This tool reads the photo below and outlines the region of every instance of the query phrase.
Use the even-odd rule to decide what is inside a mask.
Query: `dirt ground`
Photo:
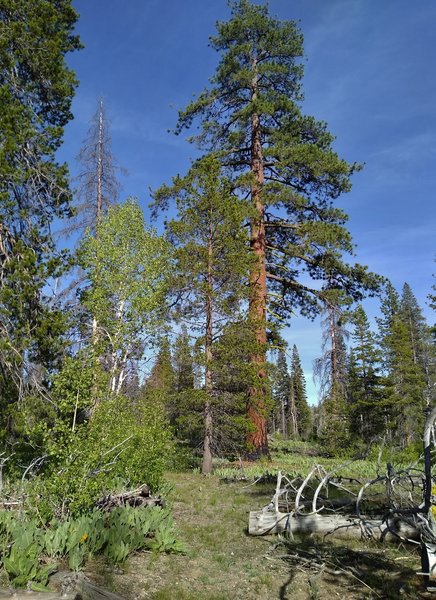
[[[187,548],[184,554],[155,555],[142,553],[131,557],[122,570],[113,571],[95,562],[86,573],[94,582],[118,593],[128,600],[243,600],[331,600],[335,598],[352,600],[381,598],[394,600],[405,599],[436,598],[425,590],[422,577],[415,574],[421,569],[419,552],[415,547],[386,545],[346,540],[329,541],[308,537],[291,541],[280,541],[276,536],[254,537],[247,535],[248,511],[261,509],[272,497],[274,485],[249,485],[242,483],[222,483],[216,477],[205,478],[197,473],[169,474],[168,478],[174,487],[169,496],[180,538]]]

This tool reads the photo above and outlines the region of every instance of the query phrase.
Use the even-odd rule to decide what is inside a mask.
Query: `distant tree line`
[[[405,282],[400,295],[388,281],[381,299],[380,314],[376,319],[377,331],[372,331],[368,317],[360,304],[356,309],[338,310],[330,321],[324,323],[327,342],[325,355],[317,364],[320,369],[320,378],[323,382],[321,402],[317,412],[317,434],[333,452],[346,447],[364,448],[380,440],[400,448],[414,445],[417,451],[421,451],[421,442],[425,415],[434,405],[436,398],[436,354],[434,328],[429,326],[409,285]]]

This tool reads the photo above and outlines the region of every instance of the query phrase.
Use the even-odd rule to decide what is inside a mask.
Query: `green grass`
[[[365,459],[356,460],[351,457],[329,457],[324,455],[321,448],[308,442],[288,440],[274,439],[270,445],[272,461],[262,460],[256,463],[249,464],[239,461],[231,463],[220,460],[215,461],[214,476],[224,479],[244,480],[253,481],[260,478],[274,481],[279,471],[293,478],[300,476],[305,477],[315,464],[320,464],[328,472],[334,472],[346,477],[353,477],[363,480],[372,479],[385,471],[387,462],[391,462],[398,471],[413,462],[413,457],[409,458],[403,453],[398,461],[398,453],[385,449],[382,454],[382,458],[378,464],[377,457],[378,449],[374,449],[371,456]]]
[[[112,574],[112,586],[125,598],[165,600],[331,600],[336,597],[354,600],[377,598],[416,600],[423,589],[423,580],[414,574],[420,570],[420,560],[415,547],[381,545],[357,540],[317,539],[312,536],[291,540],[281,539],[276,536],[254,537],[247,535],[248,513],[252,510],[258,510],[270,502],[275,488],[275,473],[279,471],[303,475],[317,462],[331,470],[344,461],[314,455],[313,448],[304,443],[290,444],[291,451],[285,451],[282,441],[271,465],[266,462],[254,465],[244,465],[244,474],[251,473],[251,481],[237,481],[237,476],[242,469],[221,461],[214,475],[206,477],[197,472],[171,473],[167,476],[171,489],[167,500],[173,511],[178,537],[185,544],[185,555],[137,555],[129,559],[126,575]],[[368,460],[355,462],[340,473],[364,479],[375,477],[377,464]],[[271,480],[264,483],[252,484],[255,479],[266,472],[271,473]],[[228,474],[231,481],[225,482],[221,479],[223,473]],[[302,562],[294,556],[306,558],[313,556],[308,562]],[[104,578],[98,582],[104,586]]]

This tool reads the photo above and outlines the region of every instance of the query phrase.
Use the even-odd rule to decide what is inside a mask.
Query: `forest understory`
[[[97,562],[90,563],[85,572],[97,584],[117,592],[127,599],[186,600],[274,599],[289,600],[373,599],[380,598],[395,600],[402,598],[413,600],[434,597],[425,591],[423,577],[416,575],[421,569],[420,549],[408,544],[385,544],[346,539],[336,539],[308,536],[290,540],[274,536],[252,537],[247,534],[248,512],[266,505],[274,492],[275,480],[271,478],[270,483],[224,482],[217,476],[204,477],[197,473],[169,473],[166,478],[174,486],[169,496],[178,533],[185,546],[185,554],[154,555],[138,554],[128,559],[122,570],[109,571]]]

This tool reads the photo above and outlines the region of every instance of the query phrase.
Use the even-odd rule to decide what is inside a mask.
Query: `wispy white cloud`
[[[153,115],[147,115],[140,111],[120,109],[116,111],[112,120],[112,132],[117,135],[139,139],[148,144],[160,143],[169,146],[175,146],[186,145],[186,141],[168,131],[170,125],[174,125],[177,116],[174,116],[172,120],[168,119],[168,125],[165,127],[165,119],[158,119]]]
[[[367,160],[367,166],[376,177],[384,183],[391,181],[398,185],[399,181],[414,180],[419,176],[419,172],[425,170],[429,163],[436,164],[436,129],[429,131],[423,131],[407,136],[402,137],[393,143],[380,144],[380,146],[372,151]]]
[[[431,219],[424,223],[393,225],[386,224],[373,229],[367,229],[362,231],[359,235],[361,242],[364,242],[366,247],[372,247],[377,246],[378,249],[384,252],[409,244],[415,245],[417,241],[423,242],[426,241],[434,241],[435,231],[434,221]]]
[[[367,0],[334,0],[329,2],[313,0],[309,0],[311,10],[306,15],[302,22],[302,28],[305,35],[305,43],[306,53],[309,57],[316,54],[330,49],[332,39],[342,39],[352,36],[358,22],[362,20]],[[294,2],[293,10],[298,13],[304,12],[303,6],[299,7],[298,2]],[[307,6],[307,0],[300,0],[300,4]]]

